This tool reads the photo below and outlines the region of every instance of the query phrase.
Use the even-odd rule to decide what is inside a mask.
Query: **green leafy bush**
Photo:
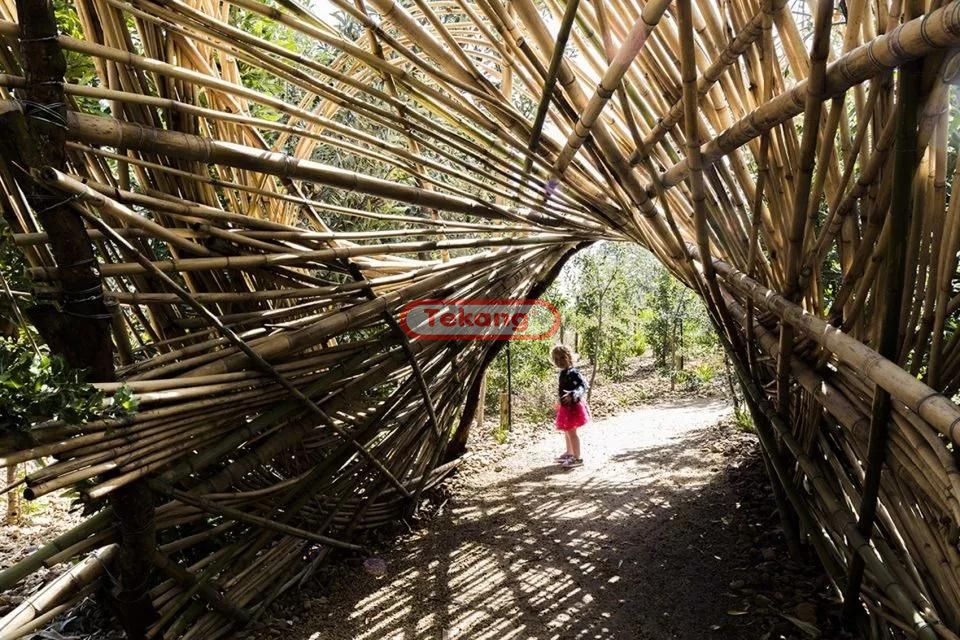
[[[755,427],[751,416],[748,410],[742,407],[737,407],[734,415],[736,427],[742,431],[751,433],[755,432]]]
[[[633,356],[641,356],[645,354],[648,348],[645,336],[643,332],[637,331],[633,337],[633,342],[631,350]]]
[[[39,422],[56,419],[75,424],[105,417],[120,417],[135,412],[137,408],[136,397],[125,386],[115,395],[112,403],[105,404],[103,393],[83,381],[83,372],[72,368],[59,356],[50,354],[41,345],[39,354],[26,339],[0,339],[0,431],[26,431]]]
[[[708,384],[713,381],[716,376],[717,371],[716,371],[715,367],[708,363],[700,363],[693,368],[693,376],[697,379],[700,384]]]
[[[556,369],[549,355],[554,344],[553,339],[548,338],[539,340],[517,340],[509,342],[512,385],[513,394],[525,393],[544,388],[551,381]],[[498,411],[500,391],[507,389],[507,348],[503,348],[491,364],[487,373],[487,388],[486,399],[488,412]],[[553,321],[553,317],[543,313],[538,313],[530,316],[531,333],[547,332]],[[549,294],[543,297],[548,302],[553,304],[562,315],[566,306],[565,299]]]

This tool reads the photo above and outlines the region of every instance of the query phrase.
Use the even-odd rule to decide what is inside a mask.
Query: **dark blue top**
[[[583,396],[586,390],[586,383],[583,377],[576,368],[571,367],[563,370],[559,373],[558,392],[561,400],[568,391],[568,396],[572,398],[574,402],[579,402]]]

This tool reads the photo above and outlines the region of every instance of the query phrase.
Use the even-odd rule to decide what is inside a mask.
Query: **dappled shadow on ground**
[[[456,495],[429,527],[388,554],[391,574],[379,581],[358,571],[335,580],[329,602],[315,603],[292,637],[313,640],[352,638],[359,640],[457,638],[474,640],[608,638],[761,638],[766,629],[747,629],[727,611],[741,600],[728,589],[735,574],[756,561],[754,549],[743,546],[727,525],[738,513],[740,501],[727,476],[739,467],[750,444],[741,438],[717,444],[717,431],[700,424],[682,425],[666,438],[657,433],[659,418],[609,422],[591,433],[593,460],[585,467],[568,471],[546,463],[551,443],[503,461],[502,465],[481,476],[468,495]],[[747,526],[774,528],[770,518]],[[618,441],[636,445],[618,450]],[[688,409],[703,411],[702,403]],[[765,484],[755,489],[765,495]]]

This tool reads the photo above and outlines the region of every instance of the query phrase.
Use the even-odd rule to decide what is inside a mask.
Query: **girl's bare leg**
[[[565,443],[566,449],[566,453],[570,455],[575,455],[573,451],[573,447],[571,439],[571,431],[564,431]]]
[[[568,444],[568,452],[572,454],[577,459],[581,458],[580,440],[576,429],[573,429],[567,432]]]

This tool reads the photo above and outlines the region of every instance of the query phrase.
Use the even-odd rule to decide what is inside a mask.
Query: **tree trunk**
[[[486,372],[483,372],[480,377],[479,399],[478,401],[476,417],[476,426],[482,429],[485,417],[485,407],[486,385]]]
[[[105,304],[97,261],[82,219],[61,194],[50,194],[37,180],[19,180],[27,200],[48,236],[49,246],[58,268],[63,297],[59,305],[41,305],[29,310],[29,316],[53,352],[61,354],[72,367],[86,370],[87,381],[102,382],[115,380],[110,312]],[[14,173],[51,167],[66,170],[66,100],[63,88],[66,61],[56,38],[58,33],[54,9],[49,0],[16,0],[20,25],[20,48],[26,87],[21,93],[23,111],[8,110],[0,114],[0,129],[6,133],[0,140],[0,150]],[[142,638],[156,616],[147,593],[151,568],[150,555],[155,546],[154,512],[150,492],[145,485],[135,484],[116,494],[111,503],[119,519],[121,546],[119,565],[119,584],[113,591],[114,605],[129,638]]]
[[[20,494],[16,491],[7,491],[7,502],[6,517],[5,521],[7,525],[13,525],[19,523],[21,517],[20,500]],[[9,487],[17,481],[17,465],[8,465],[6,472],[6,487]]]
[[[603,333],[603,317],[602,308],[603,301],[601,297],[599,307],[597,337],[595,343],[593,358],[593,367],[587,390],[587,402],[589,403],[594,385],[598,369],[600,365],[600,357]]]
[[[499,406],[499,426],[501,431],[506,431],[509,427],[509,393],[505,390],[500,391]]]

